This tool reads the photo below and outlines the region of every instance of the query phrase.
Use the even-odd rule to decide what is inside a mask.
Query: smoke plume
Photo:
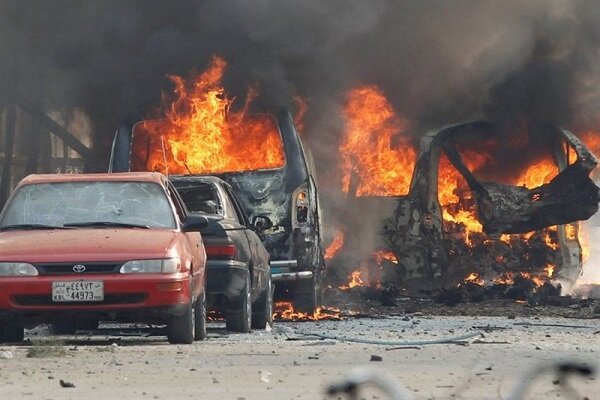
[[[260,106],[266,110],[293,105],[293,95],[305,96],[309,105],[304,135],[324,176],[326,197],[334,209],[339,185],[338,171],[330,166],[339,164],[337,150],[343,125],[340,114],[346,91],[360,84],[377,84],[385,93],[399,114],[406,118],[414,135],[442,125],[483,117],[501,120],[557,123],[575,130],[597,128],[600,100],[600,23],[600,2],[593,0],[470,1],[312,0],[227,0],[185,0],[73,1],[1,0],[0,9],[0,90],[6,102],[14,89],[46,110],[82,110],[91,120],[95,152],[102,162],[94,168],[104,170],[113,133],[118,124],[144,117],[160,103],[160,92],[169,88],[168,74],[188,75],[205,67],[214,53],[229,61],[225,81],[229,95],[243,97],[247,86],[257,83],[261,89]]]

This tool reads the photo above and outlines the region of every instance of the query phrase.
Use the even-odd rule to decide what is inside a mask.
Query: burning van
[[[368,284],[393,281],[408,289],[425,290],[449,288],[466,281],[483,285],[493,283],[511,284],[517,280],[525,279],[539,286],[552,280],[572,283],[580,276],[582,269],[582,243],[580,239],[578,221],[587,219],[598,211],[599,190],[589,176],[598,161],[580,139],[567,130],[542,124],[519,129],[485,121],[476,121],[442,128],[423,135],[417,147],[407,141],[394,150],[397,169],[407,173],[408,178],[395,172],[390,179],[393,183],[385,187],[385,179],[362,179],[360,166],[355,165],[346,185],[351,209],[377,210],[382,221],[378,234],[377,251],[372,258],[383,272],[376,271],[377,282],[370,278]],[[351,275],[349,286],[357,285],[358,270]],[[357,247],[349,238],[344,246]],[[350,155],[360,160],[360,153]],[[391,268],[381,268],[386,262]],[[376,256],[383,254],[389,253],[389,257]]]
[[[271,270],[273,280],[279,288],[285,287],[292,295],[296,309],[312,313],[320,304],[321,280],[325,266],[321,242],[321,226],[318,194],[313,164],[309,154],[304,148],[289,112],[284,110],[277,115],[265,114],[229,114],[226,122],[217,127],[219,118],[211,118],[210,123],[205,120],[187,120],[182,124],[182,119],[165,119],[142,121],[134,125],[132,129],[120,128],[115,136],[110,164],[111,171],[160,171],[170,174],[219,176],[233,187],[250,219],[259,216],[268,217],[273,225],[269,230],[261,231],[259,235],[271,257]]]

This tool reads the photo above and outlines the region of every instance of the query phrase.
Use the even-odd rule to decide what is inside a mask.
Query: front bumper
[[[297,260],[281,260],[279,261],[271,261],[270,265],[272,278],[273,281],[288,281],[307,280],[312,279],[313,275],[313,271],[296,271],[298,264]]]
[[[10,278],[0,278],[0,321],[18,320],[24,323],[31,322],[53,322],[60,319],[80,317],[107,320],[125,320],[135,322],[148,322],[182,314],[191,300],[190,277],[186,272],[176,274],[110,274],[78,276],[45,276]],[[104,300],[97,302],[52,302],[52,285],[53,281],[102,281],[104,285]]]

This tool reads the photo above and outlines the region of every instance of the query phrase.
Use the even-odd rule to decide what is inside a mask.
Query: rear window
[[[148,182],[61,182],[53,183],[30,184],[19,187],[5,210],[0,226],[27,224],[39,224],[55,226],[93,222],[106,222],[142,225],[159,228],[175,228],[176,225],[172,209],[165,192],[159,184]]]
[[[277,169],[285,166],[285,155],[281,135],[275,118],[269,114],[251,114],[237,121],[230,121],[225,125],[212,124],[208,121],[178,121],[178,126],[167,120],[143,121],[135,125],[133,132],[131,162],[131,171],[156,171],[168,174],[199,174],[249,171],[254,170]]]
[[[185,204],[188,211],[193,213],[196,212],[203,212],[209,214],[222,214],[222,205],[220,203],[216,188],[212,185],[207,183],[195,183],[191,185],[181,182],[182,183],[174,182],[177,191]]]

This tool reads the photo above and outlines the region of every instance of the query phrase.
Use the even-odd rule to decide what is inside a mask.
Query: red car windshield
[[[99,223],[119,225],[135,225],[158,228],[175,228],[176,225],[172,209],[165,192],[159,184],[148,182],[111,182],[107,181],[83,182],[72,182],[44,183],[24,185],[19,188],[6,208],[0,224],[0,228],[17,225],[45,225],[50,226],[81,225]]]

